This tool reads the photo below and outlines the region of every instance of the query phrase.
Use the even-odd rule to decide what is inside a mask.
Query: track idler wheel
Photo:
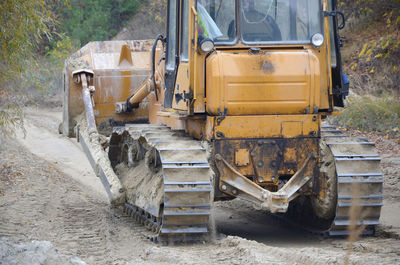
[[[337,176],[334,158],[332,152],[326,144],[322,139],[320,142],[320,158],[321,158],[319,166],[320,172],[319,182],[318,186],[320,188],[315,195],[310,198],[313,211],[316,216],[323,219],[329,220],[335,217],[337,202]]]

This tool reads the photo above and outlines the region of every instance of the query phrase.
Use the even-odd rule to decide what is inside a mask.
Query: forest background
[[[117,39],[138,39],[151,38],[164,31],[165,15],[165,0],[6,0],[1,0],[0,6],[0,137],[12,136],[16,128],[23,128],[23,106],[42,105],[53,107],[61,107],[61,75],[65,59],[89,41]],[[342,52],[344,67],[351,81],[351,93],[341,116],[334,117],[331,121],[340,126],[363,131],[372,131],[391,137],[399,137],[400,130],[400,0],[339,0],[339,8],[346,16],[347,27],[341,31],[344,45]]]

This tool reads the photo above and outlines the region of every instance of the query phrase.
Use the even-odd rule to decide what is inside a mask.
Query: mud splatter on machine
[[[347,138],[334,128],[320,125],[327,116],[337,114],[333,107],[342,106],[348,93],[347,79],[342,73],[340,52],[341,40],[338,32],[344,25],[344,15],[336,10],[336,0],[190,0],[186,1],[168,0],[166,37],[159,35],[155,41],[118,41],[89,43],[67,61],[65,70],[63,134],[79,139],[96,173],[101,179],[113,204],[124,204],[129,213],[142,221],[154,234],[154,240],[197,240],[208,234],[212,201],[239,198],[253,202],[257,207],[273,213],[279,213],[304,226],[332,235],[347,235],[350,224],[365,226],[364,234],[372,234],[378,223],[382,201],[382,175],[379,168],[380,161],[373,144],[362,138]]]

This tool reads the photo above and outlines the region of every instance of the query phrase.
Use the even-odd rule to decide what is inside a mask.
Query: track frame
[[[140,144],[149,152],[153,149],[157,154],[153,161],[159,169],[155,169],[162,178],[164,189],[159,191],[163,193],[163,198],[159,205],[149,205],[145,207],[128,202],[124,205],[126,213],[135,218],[148,228],[151,233],[147,236],[151,241],[163,243],[192,242],[205,240],[209,233],[209,218],[211,213],[212,187],[212,171],[208,162],[208,152],[199,141],[194,140],[180,131],[174,131],[165,126],[145,124],[128,124],[122,127],[114,127],[110,150],[122,149],[128,145]],[[113,165],[123,162],[123,154],[113,158]],[[128,161],[128,164],[134,165],[134,161]],[[132,178],[141,176],[128,176]]]

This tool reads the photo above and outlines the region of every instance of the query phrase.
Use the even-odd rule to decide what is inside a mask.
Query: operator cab
[[[233,0],[224,1],[206,0],[199,0],[197,4],[199,15],[200,26],[207,36],[214,41],[216,45],[234,46],[238,44],[247,45],[277,45],[306,44],[310,43],[312,35],[322,32],[321,6],[318,0],[299,1],[287,0],[273,0],[269,1],[255,0],[241,0],[237,1]]]
[[[348,87],[343,80],[340,51],[341,41],[338,31],[339,29],[337,15],[342,13],[335,11],[337,7],[336,0],[195,0],[182,1],[176,0],[168,0],[167,47],[165,84],[166,86],[164,107],[184,110],[189,103],[183,104],[178,103],[185,97],[190,100],[205,96],[205,92],[197,98],[194,94],[193,88],[198,86],[197,91],[206,91],[204,85],[197,84],[192,80],[177,83],[178,76],[187,75],[188,79],[195,79],[195,74],[204,75],[206,73],[190,73],[195,69],[188,64],[194,63],[194,58],[205,61],[213,50],[239,50],[247,49],[253,52],[275,50],[290,49],[315,50],[326,57],[323,61],[329,62],[331,66],[320,64],[323,73],[322,67],[329,67],[331,73],[327,76],[320,76],[328,81],[320,86],[326,86],[331,98],[328,103],[321,103],[321,109],[331,112],[334,106],[343,106],[343,99],[348,95]],[[202,112],[206,108],[197,107],[198,112]],[[176,95],[177,86],[181,94]]]

